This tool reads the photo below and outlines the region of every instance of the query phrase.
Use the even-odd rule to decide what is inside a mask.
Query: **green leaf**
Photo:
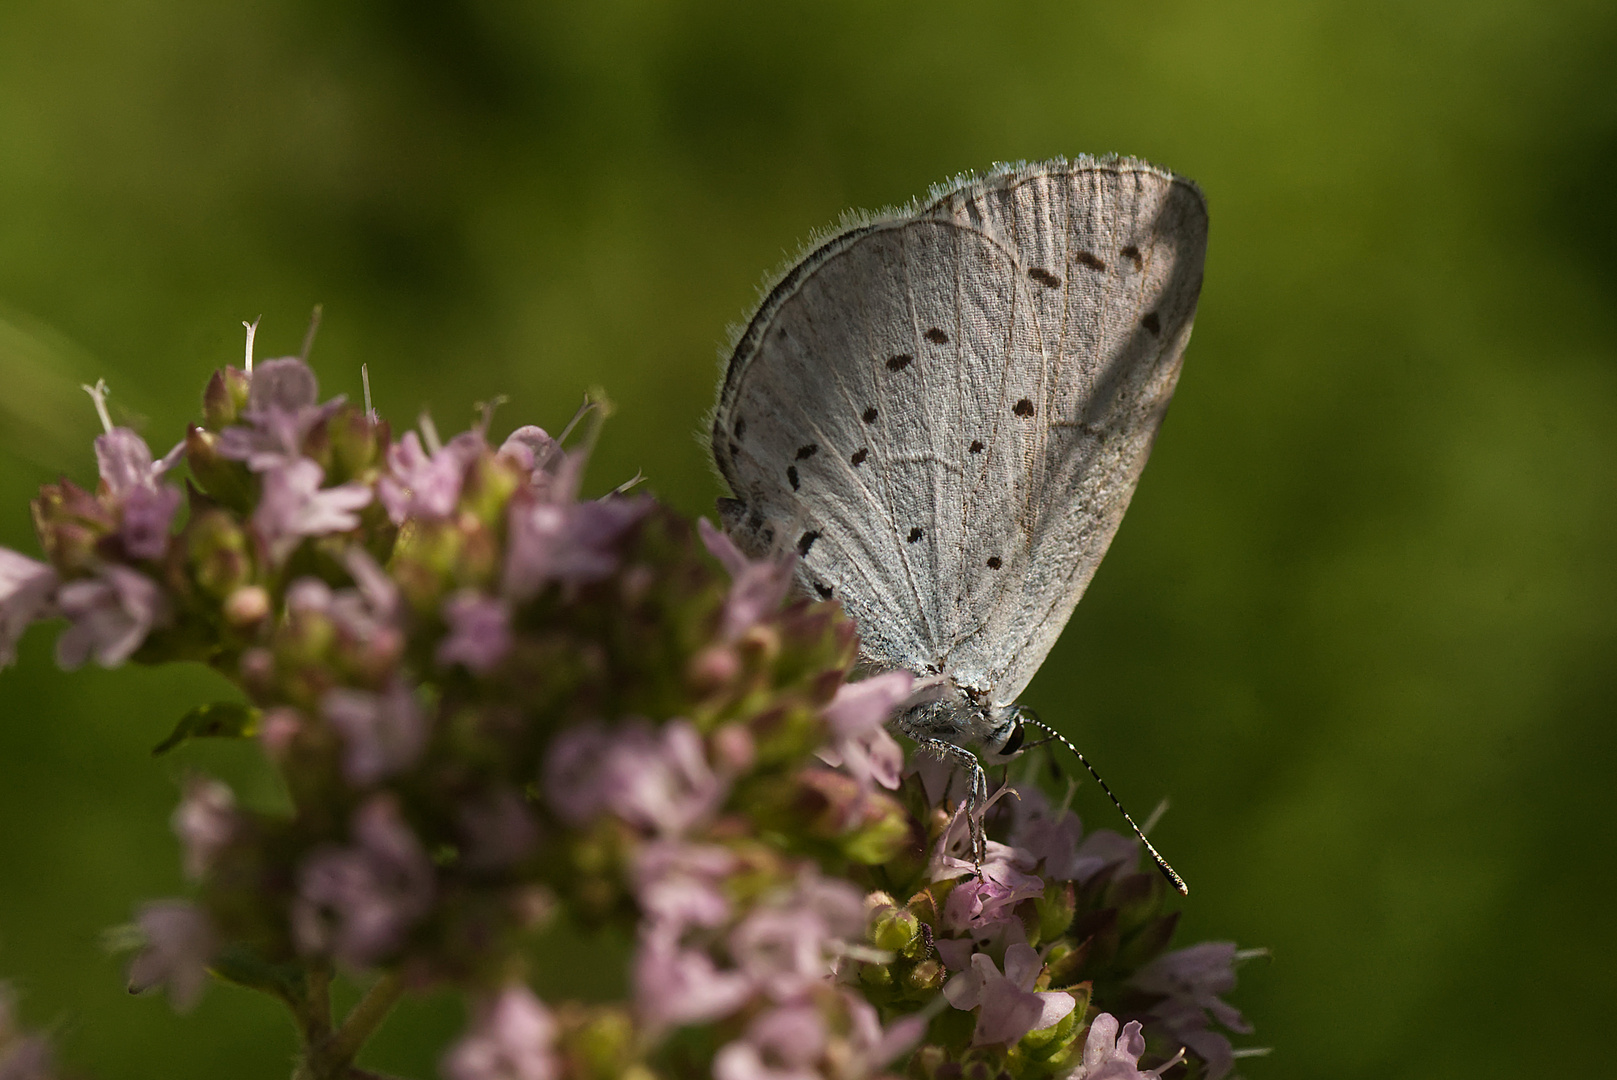
[[[244,945],[233,944],[226,947],[209,965],[210,971],[219,978],[232,983],[273,995],[293,1004],[301,1002],[307,994],[306,970],[303,964],[294,962],[276,963],[263,958]]]
[[[153,755],[161,755],[191,738],[213,737],[238,738],[256,735],[261,710],[249,705],[233,702],[219,702],[193,708],[182,717],[170,735],[153,749]]]

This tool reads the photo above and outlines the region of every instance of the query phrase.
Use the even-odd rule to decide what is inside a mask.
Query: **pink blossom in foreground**
[[[1183,1054],[1177,1054],[1169,1061],[1155,1069],[1143,1071],[1138,1068],[1138,1060],[1145,1050],[1145,1041],[1139,1021],[1131,1021],[1119,1031],[1119,1022],[1109,1013],[1100,1013],[1091,1023],[1083,1051],[1082,1063],[1068,1080],[1157,1080],[1166,1069],[1178,1063]]]
[[[0,547],[0,669],[14,663],[16,658],[16,645],[28,627],[51,610],[52,598],[58,583],[56,571],[47,564],[29,558],[9,549]]]
[[[508,986],[474,1006],[471,1029],[446,1053],[441,1064],[442,1074],[449,1080],[551,1080],[559,1074],[559,1065],[553,1052],[557,1027],[548,1009],[525,985]]]
[[[427,744],[430,733],[430,720],[406,682],[396,679],[381,694],[339,686],[328,691],[321,700],[322,715],[344,739],[343,771],[349,782],[364,786],[406,770],[418,761]]]
[[[663,933],[643,931],[633,964],[633,982],[637,1013],[647,1028],[654,1032],[682,1024],[703,1022],[730,1015],[752,998],[753,982],[739,971],[722,970],[704,950],[684,947]]]
[[[980,1007],[972,1041],[973,1046],[1016,1042],[1029,1032],[1052,1026],[1073,1011],[1076,1003],[1071,995],[1060,991],[1032,992],[1043,965],[1038,955],[1028,944],[1010,946],[1005,953],[1005,970],[1003,975],[989,956],[979,953],[971,956],[971,968],[953,977],[944,987],[944,997],[957,1009],[968,1010]]]
[[[646,844],[635,856],[632,870],[634,890],[644,924],[652,933],[678,938],[688,927],[711,928],[723,925],[731,915],[731,904],[722,887],[724,876],[734,869],[737,859],[728,849],[714,845],[700,845],[668,840],[657,840]]]
[[[128,984],[131,992],[139,993],[159,985],[167,985],[170,1000],[177,1011],[187,1011],[198,1001],[207,981],[206,966],[214,957],[218,944],[216,935],[205,914],[193,904],[183,901],[159,901],[146,904],[137,912],[136,923],[145,937],[145,947],[135,956],[128,969]]]
[[[504,574],[504,591],[519,599],[529,599],[550,583],[585,584],[606,578],[618,568],[617,545],[627,531],[652,508],[649,499],[613,497],[585,502],[513,499],[509,515],[509,538]]]
[[[725,785],[709,764],[700,735],[688,721],[673,720],[655,729],[644,723],[629,723],[611,734],[595,726],[582,726],[565,730],[553,740],[545,765],[546,791],[553,809],[567,821],[580,824],[609,809],[628,822],[668,835],[678,834],[715,811],[725,795]]]
[[[895,791],[902,780],[904,757],[902,749],[887,731],[886,724],[896,707],[909,696],[915,677],[907,671],[893,671],[841,686],[824,712],[833,738],[829,748],[821,753],[822,758],[842,766],[865,787],[873,782]]]
[[[328,953],[355,969],[368,967],[399,948],[411,928],[431,909],[434,892],[433,866],[390,795],[376,795],[353,816],[354,846],[319,849],[306,860],[299,876],[298,895],[291,912],[294,938],[305,954]]]
[[[475,674],[485,675],[497,668],[511,648],[510,611],[503,601],[484,596],[472,590],[464,590],[453,595],[443,604],[442,613],[450,632],[438,645],[434,658],[445,667],[459,663]]]
[[[700,537],[710,554],[722,564],[733,579],[724,609],[720,635],[722,640],[732,641],[777,610],[791,588],[796,564],[795,556],[788,554],[777,559],[758,561],[749,560],[726,535],[704,519],[697,519],[697,527]]]
[[[1229,1030],[1246,1035],[1253,1030],[1241,1013],[1218,996],[1235,989],[1236,945],[1226,942],[1206,942],[1157,957],[1133,975],[1129,985],[1151,994],[1162,995],[1162,999],[1148,1010],[1146,1017],[1155,1030],[1192,1050],[1207,1063],[1209,1080],[1216,1080],[1233,1070],[1234,1051],[1227,1037],[1209,1028],[1209,1017]]]
[[[239,824],[235,809],[235,800],[230,788],[221,782],[200,777],[193,777],[187,781],[183,798],[171,817],[171,826],[181,842],[184,858],[183,866],[186,876],[193,881],[199,881],[204,877],[219,852],[224,849],[235,835]]]
[[[445,519],[454,511],[460,496],[466,469],[477,460],[486,445],[480,432],[470,431],[458,434],[434,453],[428,454],[423,448],[416,432],[410,430],[387,450],[388,471],[377,483],[377,495],[394,523],[401,524],[408,518]]]
[[[168,622],[171,611],[168,599],[153,579],[121,565],[110,564],[95,578],[68,581],[58,589],[55,603],[72,624],[57,641],[57,661],[63,669],[74,670],[93,657],[99,665],[109,668],[119,666],[138,649],[152,628]]]
[[[730,1043],[720,1049],[713,1062],[713,1080],[817,1080],[824,1074],[814,1065],[824,1052],[828,1034],[818,1009],[811,1006],[789,1006],[766,1012],[751,1023],[744,1038]]]
[[[272,467],[265,472],[263,494],[252,520],[267,545],[273,562],[283,562],[304,538],[350,531],[359,526],[357,512],[372,501],[372,489],[360,483],[346,483],[333,488],[322,488],[324,469],[308,458],[297,458]]]
[[[318,403],[318,385],[312,370],[297,357],[284,357],[260,362],[251,374],[247,403],[242,418],[247,423],[226,428],[219,434],[218,451],[222,457],[245,462],[254,472],[266,472],[283,467],[299,459],[306,439],[313,428],[343,404],[343,398],[339,397],[323,405]]]

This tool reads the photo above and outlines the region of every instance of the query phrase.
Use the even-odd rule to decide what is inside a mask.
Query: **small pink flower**
[[[184,853],[184,872],[191,881],[201,881],[219,853],[227,847],[236,834],[239,824],[233,795],[229,787],[218,781],[194,776],[186,784],[183,798],[171,817],[171,826],[181,842]]]
[[[318,386],[312,370],[297,357],[284,357],[260,362],[252,372],[247,404],[242,417],[247,424],[225,428],[219,435],[218,450],[222,457],[245,462],[254,472],[266,472],[286,466],[301,457],[305,440],[314,427],[341,407],[344,399],[339,397],[323,405],[318,404]]]
[[[448,1080],[552,1080],[561,1069],[553,1051],[557,1028],[549,1010],[525,985],[511,985],[475,1005],[470,1029],[444,1056],[440,1070]]]
[[[950,931],[971,932],[993,923],[1015,919],[1014,906],[1024,900],[1042,896],[1045,886],[1041,878],[1024,872],[1015,865],[1015,860],[1026,859],[1025,852],[989,841],[980,874],[975,874],[957,885],[946,900],[943,923]]]
[[[824,1074],[812,1065],[824,1054],[828,1033],[818,1010],[809,1006],[787,1006],[762,1014],[749,1026],[745,1038],[724,1045],[715,1057],[713,1065],[713,1080],[818,1080]]]
[[[753,996],[753,984],[747,976],[737,971],[721,970],[706,952],[692,948],[685,948],[663,935],[643,933],[633,966],[637,1011],[646,1025],[654,1030],[677,1025],[710,1021],[733,1013]]]
[[[119,666],[139,648],[153,627],[167,623],[171,611],[168,599],[156,582],[143,574],[118,564],[105,565],[99,577],[66,582],[57,590],[56,603],[73,624],[57,639],[58,665],[67,670],[74,670],[93,656],[99,665],[109,668]]]
[[[566,729],[555,738],[545,764],[546,794],[552,806],[564,819],[578,825],[607,809],[631,823],[668,835],[680,834],[713,812],[724,799],[726,785],[709,765],[703,740],[689,721],[676,719],[655,730],[643,722],[627,724],[611,733],[593,725]]]
[[[415,431],[408,432],[388,449],[387,455],[388,473],[377,482],[377,494],[394,524],[402,524],[407,518],[442,519],[453,513],[459,500],[466,469],[476,461],[486,446],[481,431],[462,432],[429,456]]]
[[[15,663],[17,643],[30,624],[50,612],[52,605],[52,596],[58,584],[58,577],[53,567],[0,546],[0,668]]]
[[[1069,1080],[1158,1080],[1163,1072],[1181,1059],[1182,1052],[1166,1063],[1153,1070],[1141,1071],[1138,1067],[1138,1059],[1144,1053],[1146,1045],[1139,1021],[1131,1021],[1119,1031],[1119,1023],[1111,1014],[1101,1013],[1092,1021],[1084,1046],[1081,1065]]]
[[[253,516],[254,525],[267,544],[272,559],[277,563],[283,562],[304,538],[350,531],[359,526],[357,512],[372,501],[372,489],[360,483],[346,483],[333,488],[322,488],[325,473],[315,461],[305,458],[295,458],[276,465],[265,472],[262,498]]]
[[[452,595],[443,605],[443,615],[450,632],[438,645],[435,656],[438,663],[445,666],[460,664],[475,674],[484,675],[497,668],[510,649],[511,639],[509,610],[502,601],[487,597],[472,590],[465,590]]]
[[[587,502],[547,501],[531,495],[512,499],[508,517],[509,536],[504,574],[505,592],[520,600],[529,599],[550,583],[585,584],[609,577],[618,567],[617,543],[652,507],[648,499],[613,497]]]
[[[736,858],[728,849],[713,845],[699,845],[669,840],[649,842],[636,853],[632,869],[635,892],[644,923],[650,932],[677,938],[689,927],[713,928],[721,925],[730,917],[731,905],[722,888],[722,878],[735,867]]]
[[[304,954],[328,953],[352,968],[366,968],[398,949],[413,926],[431,909],[434,892],[433,866],[390,795],[377,795],[355,812],[352,828],[355,844],[346,848],[330,846],[315,851],[304,862],[292,911],[293,937]]]
[[[833,735],[831,745],[819,755],[832,764],[841,765],[866,788],[872,782],[895,791],[901,781],[904,762],[903,751],[885,728],[894,709],[909,696],[915,676],[906,671],[893,671],[841,686],[823,713]]]
[[[723,613],[720,636],[723,641],[733,641],[777,610],[791,588],[796,564],[796,557],[789,553],[779,558],[754,562],[746,558],[726,535],[703,518],[697,520],[699,535],[707,549],[731,574],[732,582]]]
[[[944,996],[957,1010],[979,1009],[972,1042],[973,1046],[1015,1042],[1031,1031],[1050,1027],[1072,1012],[1076,1003],[1070,994],[1058,991],[1032,992],[1043,965],[1037,953],[1028,944],[1011,945],[1005,952],[1005,971],[1003,975],[990,957],[978,952],[972,956],[970,969],[955,976],[944,986]]]
[[[146,946],[131,963],[127,974],[130,992],[139,993],[159,985],[167,985],[171,1002],[177,1011],[185,1012],[195,1005],[206,985],[208,964],[213,958],[218,946],[216,934],[204,913],[193,904],[183,901],[159,901],[145,904],[137,913],[136,922],[146,939]]]
[[[430,736],[430,719],[407,684],[397,677],[382,694],[344,687],[332,688],[320,699],[323,716],[344,738],[343,772],[351,783],[364,786],[406,770],[418,761]]]
[[[1170,1040],[1188,1047],[1207,1063],[1209,1080],[1217,1080],[1233,1070],[1234,1051],[1227,1037],[1210,1029],[1210,1018],[1231,1031],[1246,1034],[1253,1030],[1241,1013],[1218,996],[1235,988],[1236,945],[1226,942],[1206,942],[1156,957],[1129,980],[1130,986],[1162,998],[1145,1015],[1153,1024],[1153,1031],[1166,1035]]]

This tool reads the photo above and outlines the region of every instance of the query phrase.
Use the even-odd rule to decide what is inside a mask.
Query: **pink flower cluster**
[[[1240,953],[1220,942],[1166,952],[1176,916],[1160,911],[1161,883],[1138,871],[1137,845],[1113,832],[1084,833],[1076,816],[1031,787],[1003,788],[967,822],[948,763],[907,760],[888,723],[916,689],[907,671],[848,680],[858,655],[853,630],[836,605],[792,598],[794,558],[751,560],[706,520],[692,526],[645,497],[579,498],[585,455],[530,425],[493,444],[488,418],[442,442],[428,419],[395,441],[386,423],[339,398],[323,402],[305,361],[283,358],[216,373],[204,397],[204,422],[160,460],[136,433],[110,423],[101,386],[92,391],[106,430],[95,442],[100,481],[93,493],[66,481],[45,487],[33,509],[48,563],[0,548],[0,666],[33,621],[65,617],[56,655],[63,667],[194,658],[234,680],[245,699],[193,710],[172,737],[255,737],[286,783],[292,814],[254,812],[217,781],[191,776],[172,820],[195,899],[147,902],[134,917],[130,989],[165,988],[177,1009],[193,1005],[213,972],[280,997],[296,1012],[310,1076],[342,1076],[352,1061],[328,1058],[332,1018],[312,1014],[333,971],[377,976],[377,987],[457,986],[469,996],[468,1028],[439,1061],[448,1080],[593,1080],[594,1076],[710,1074],[718,1080],[874,1080],[901,1066],[929,1080],[975,1075],[1082,1080],[1147,1080],[1189,1054],[1218,1080],[1235,1060],[1226,1032],[1251,1029],[1225,1000]],[[524,979],[536,932],[560,919],[633,932],[628,1001],[601,1006],[539,1001]],[[7,1041],[7,1001],[0,997],[0,1073],[44,1078],[43,1043]],[[188,499],[168,477],[183,464],[191,473]]]

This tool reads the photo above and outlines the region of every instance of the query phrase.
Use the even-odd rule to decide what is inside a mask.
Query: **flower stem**
[[[331,1040],[329,1053],[331,1058],[346,1067],[352,1060],[366,1040],[371,1036],[391,1012],[402,996],[405,988],[403,979],[398,973],[389,972],[382,974],[350,1012]]]
[[[329,973],[321,972],[318,979],[311,979],[310,1022],[306,1027],[304,1055],[293,1075],[293,1080],[333,1080],[356,1075],[350,1064],[360,1049],[391,1012],[403,994],[405,987],[402,977],[395,973],[384,973],[373,983],[334,1033],[330,1032],[327,1019],[324,1038],[313,1038],[316,1023],[313,1006],[316,999],[323,1000],[329,1016]]]

